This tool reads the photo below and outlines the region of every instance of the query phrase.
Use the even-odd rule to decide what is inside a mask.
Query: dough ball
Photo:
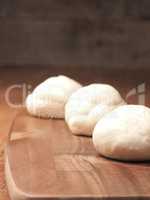
[[[97,122],[107,113],[111,111],[115,108],[120,105],[125,104],[124,100],[121,97],[119,93],[116,89],[109,85],[105,84],[92,84],[81,88],[72,94],[69,99],[65,107],[65,118],[68,125],[73,134],[78,135],[84,135],[91,136],[94,128]]]
[[[150,110],[148,107],[140,105],[125,105],[117,108],[107,115],[102,119],[98,122],[94,129],[93,136],[93,142],[95,147],[98,152],[104,156],[115,159],[129,161],[127,160],[135,161],[150,160]]]
[[[77,82],[65,76],[61,75],[59,76],[49,78],[36,87],[32,93],[33,94],[28,95],[27,99],[26,100],[26,107],[29,113],[32,115],[45,118],[64,118],[64,111],[65,105],[70,95],[75,91],[81,87],[81,85]]]

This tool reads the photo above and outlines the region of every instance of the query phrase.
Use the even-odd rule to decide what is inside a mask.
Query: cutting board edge
[[[18,188],[13,179],[10,167],[9,160],[9,155],[8,157],[9,151],[9,147],[8,143],[5,147],[5,178],[8,190],[11,200],[45,200],[43,199],[47,200],[62,199],[70,200],[73,199],[73,200],[77,199],[79,200],[84,199],[89,200],[93,199],[94,200],[117,200],[123,199],[134,200],[139,199],[143,200],[146,199],[150,199],[150,197],[148,196],[143,196],[139,197],[135,196],[126,197],[126,196],[111,197],[99,196],[95,196],[95,195],[91,197],[89,196],[84,196],[86,195],[75,197],[77,196],[64,197],[66,196],[57,196],[57,195],[49,197],[50,196],[36,196],[25,192]]]

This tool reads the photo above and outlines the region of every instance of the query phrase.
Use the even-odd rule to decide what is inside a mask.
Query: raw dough
[[[77,82],[65,76],[61,75],[59,76],[49,78],[36,87],[32,93],[33,94],[28,95],[27,99],[26,100],[26,106],[29,113],[35,116],[46,118],[64,118],[64,111],[65,105],[70,95],[75,91],[81,87],[81,85]]]
[[[150,110],[148,107],[140,105],[125,105],[121,106],[105,116],[105,117],[98,122],[94,130],[93,135],[93,142],[96,149],[99,153],[107,157],[115,159],[136,161],[149,160],[150,158]]]
[[[78,135],[84,135],[91,136],[94,128],[97,122],[100,119],[107,113],[111,111],[115,108],[120,105],[125,104],[124,100],[121,97],[119,93],[116,89],[109,85],[105,84],[92,84],[81,88],[72,94],[69,99],[65,107],[65,118],[68,125],[73,134]]]

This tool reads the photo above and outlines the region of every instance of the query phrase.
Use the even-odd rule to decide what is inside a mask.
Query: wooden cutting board
[[[91,138],[79,136],[73,136],[63,120],[45,120],[27,116],[22,116],[17,119],[13,128],[11,137],[6,147],[5,156],[6,154],[6,177],[10,195],[13,200],[20,200],[71,199],[129,199],[150,199],[150,163],[126,163],[110,160],[100,156],[96,152],[93,146]]]

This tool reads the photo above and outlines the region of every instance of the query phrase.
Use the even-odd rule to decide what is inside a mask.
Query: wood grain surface
[[[11,140],[6,149],[7,171],[7,181],[9,184],[9,190],[11,194],[14,193],[13,200],[24,199],[31,199],[35,200],[39,198],[44,199],[80,199],[92,199],[94,198],[101,199],[105,198],[110,199],[122,199],[120,198],[129,199],[135,198],[139,199],[150,198],[150,163],[129,163],[117,162],[103,158],[97,154],[93,146],[91,138],[87,137],[73,136],[63,120],[42,120],[27,116],[21,116],[17,119],[12,132]],[[14,183],[11,183],[12,179]]]
[[[17,109],[11,108],[7,103],[5,97],[6,92],[8,88],[14,84],[20,85],[24,84],[29,85],[33,88],[39,83],[52,75],[63,74],[67,75],[79,81],[84,84],[95,82],[109,83],[116,87],[121,93],[124,98],[126,97],[128,93],[132,90],[137,90],[140,85],[144,83],[145,85],[145,104],[149,106],[150,104],[150,90],[149,71],[141,70],[126,70],[126,69],[118,71],[110,70],[101,70],[98,68],[86,67],[73,69],[69,67],[51,67],[34,67],[29,69],[28,67],[19,68],[15,67],[8,67],[0,68],[0,92],[0,111],[1,109],[0,118],[0,144],[1,151],[7,138],[7,134],[11,123],[15,113]],[[129,190],[129,194],[138,195],[143,194],[143,200],[149,193],[149,184],[143,184],[144,181],[148,181],[149,173],[149,168],[146,163],[146,165],[138,165],[138,167],[133,164],[124,164],[116,162],[112,162],[103,158],[96,158],[96,162],[99,161],[108,169],[109,169],[108,163],[111,163],[111,167],[113,164],[113,169],[119,168],[123,166],[126,170],[117,172],[113,171],[108,172],[111,176],[115,177],[118,172],[120,177],[122,174],[126,174],[127,177],[123,181],[114,178],[114,185],[116,186],[113,192],[117,194],[117,190],[120,190],[122,194],[126,189],[124,185],[124,190],[119,188],[129,179],[129,185],[134,186],[134,190],[132,187]],[[58,167],[57,171],[60,172],[66,168],[65,162],[66,162],[70,159],[69,169],[75,169],[76,164],[72,166],[71,162],[76,163],[80,160],[82,164],[86,163],[86,173],[93,167],[89,165],[93,161],[93,157],[89,155],[88,159],[83,161],[85,149],[80,146],[80,149],[78,143],[72,147],[69,146],[68,148],[77,150],[81,153],[83,150],[83,155],[75,157],[75,160],[70,157],[69,158],[62,155],[62,158],[60,155],[54,159],[55,163]],[[4,163],[1,155],[0,170],[0,200],[8,200],[4,178]],[[17,104],[22,101],[22,91],[19,87],[18,89],[12,91],[11,96],[10,95],[11,100]],[[126,99],[128,103],[138,103],[138,95],[133,94]],[[93,156],[93,148],[91,144],[88,139],[84,138],[81,143],[85,143],[87,141],[89,151]],[[39,123],[39,119],[29,118],[27,120],[31,121],[32,126],[36,125],[33,122],[38,121]],[[50,128],[48,124],[51,123],[44,120],[42,124],[47,127],[46,132]],[[106,180],[106,184],[109,189],[108,191],[111,191],[110,182]],[[64,123],[59,122],[59,127],[65,127]],[[88,190],[89,194],[92,189],[98,193],[99,191],[93,188]],[[61,146],[60,144],[60,149],[53,149],[60,153]],[[85,187],[82,179],[81,183],[83,188]],[[136,176],[135,173],[138,174],[135,183],[134,181]],[[80,172],[81,170],[84,165],[80,166]],[[81,192],[78,187],[77,192]],[[98,167],[98,171],[100,171],[99,166]],[[55,129],[56,123],[54,127],[54,131]],[[16,134],[15,137],[19,137]],[[61,166],[59,160],[61,160]],[[76,137],[74,140],[77,141]],[[62,141],[66,144],[64,140]],[[144,176],[141,174],[143,172]],[[105,180],[103,176],[103,181]],[[90,178],[93,180],[93,177]],[[77,179],[79,178],[77,175]],[[27,186],[30,187],[31,185]],[[69,185],[69,179],[68,182]]]

